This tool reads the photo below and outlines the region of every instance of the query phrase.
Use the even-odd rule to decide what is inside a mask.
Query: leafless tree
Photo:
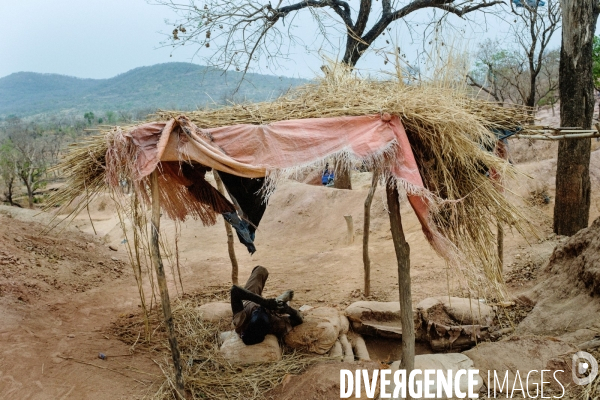
[[[484,10],[505,2],[501,0],[383,0],[374,2],[370,0],[361,0],[357,6],[343,0],[279,0],[274,4],[264,0],[203,0],[189,0],[183,3],[172,0],[148,0],[154,3],[168,6],[180,16],[172,32],[170,44],[174,46],[194,45],[206,54],[204,58],[210,65],[227,70],[231,69],[246,72],[253,63],[263,60],[270,64],[277,64],[279,60],[288,57],[291,44],[298,44],[308,51],[318,51],[323,45],[338,48],[331,34],[337,31],[345,40],[342,62],[353,67],[379,36],[384,36],[394,22],[405,19],[409,15],[423,9],[442,10],[441,21],[451,14],[461,17],[478,10]],[[305,28],[299,33],[295,28],[296,19],[303,14],[310,15],[318,28],[310,31]],[[349,171],[337,169],[335,183],[335,188],[351,188]]]
[[[177,46],[192,44],[210,48],[212,44],[217,43],[216,48],[209,50],[206,58],[214,66],[226,69],[234,68],[246,72],[252,63],[262,57],[275,58],[287,55],[287,47],[290,42],[305,43],[308,36],[314,37],[321,35],[325,41],[331,28],[344,31],[346,39],[343,63],[354,67],[363,54],[380,35],[385,35],[386,29],[393,23],[419,10],[431,8],[444,11],[444,15],[452,14],[462,17],[474,11],[488,8],[505,2],[497,0],[407,0],[382,0],[381,6],[373,4],[372,0],[361,0],[358,9],[348,2],[341,0],[305,0],[296,2],[279,0],[275,6],[265,0],[204,0],[201,7],[199,0],[188,0],[187,5],[171,0],[153,0],[154,3],[165,5],[176,11],[181,18],[172,33],[172,45]],[[297,37],[293,30],[294,19],[302,12],[309,13],[315,20],[319,28],[318,32],[302,32],[303,38]]]
[[[35,190],[43,186],[44,182],[43,180],[47,165],[48,147],[40,126],[33,123],[29,123],[19,120],[17,120],[4,127],[16,157],[15,162],[16,172],[19,178],[25,186],[27,191],[29,207],[33,209]]]
[[[485,41],[476,56],[479,69],[468,76],[469,83],[473,86],[478,87],[498,101],[508,101],[533,107],[542,99],[554,94],[558,87],[558,63],[557,52],[549,50],[548,46],[553,35],[560,27],[561,6],[558,0],[546,0],[547,4],[539,0],[521,0],[518,7],[511,1],[511,17],[514,23],[511,27],[511,35],[516,45],[516,49],[509,47],[502,46],[500,42]]]

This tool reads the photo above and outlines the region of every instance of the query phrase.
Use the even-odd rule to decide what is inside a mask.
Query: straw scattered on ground
[[[219,351],[218,337],[220,332],[231,330],[231,320],[224,321],[221,325],[201,321],[196,308],[205,303],[215,301],[228,301],[229,287],[210,287],[195,295],[184,295],[173,302],[173,320],[181,356],[185,386],[194,399],[263,399],[265,392],[281,383],[287,374],[300,374],[311,365],[320,361],[326,361],[326,358],[297,352],[284,348],[282,361],[277,362],[244,366],[232,365],[222,357]],[[149,340],[144,340],[145,322],[143,313],[123,316],[114,323],[111,332],[131,347],[131,351],[146,351],[151,353],[165,375],[166,379],[153,396],[152,399],[174,399],[175,382],[171,358],[171,353],[160,308],[156,308],[151,311],[149,319],[152,335]]]

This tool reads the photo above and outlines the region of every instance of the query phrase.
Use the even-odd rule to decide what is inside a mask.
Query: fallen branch
[[[72,357],[66,357],[59,355],[58,356],[58,357],[67,360],[71,360],[78,363],[93,366],[97,368],[108,370],[122,375],[129,378],[134,380],[139,383],[147,385],[148,383],[129,376],[120,371],[107,367],[101,366],[88,362],[81,360],[76,359]]]
[[[521,139],[538,140],[563,140],[574,139],[591,138],[600,137],[600,132],[596,131],[582,131],[585,133],[570,133],[558,135],[544,135],[546,134],[538,135],[516,134],[510,137],[511,138]],[[568,131],[560,131],[563,132],[570,132]],[[581,132],[580,130],[575,132]]]

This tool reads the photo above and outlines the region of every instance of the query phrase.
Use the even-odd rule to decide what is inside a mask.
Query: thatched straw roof
[[[483,269],[489,278],[497,277],[498,262],[495,241],[496,222],[513,227],[522,234],[526,221],[520,211],[503,196],[500,181],[493,182],[485,171],[494,171],[504,178],[511,178],[517,173],[509,163],[485,150],[486,146],[493,148],[496,140],[491,128],[512,129],[525,125],[528,118],[525,108],[510,108],[474,99],[460,88],[433,84],[407,86],[401,81],[380,81],[362,80],[346,73],[333,73],[316,83],[301,87],[274,101],[254,104],[233,104],[227,107],[183,113],[198,127],[207,128],[239,124],[266,124],[280,120],[344,116],[356,116],[380,113],[387,113],[399,116],[405,128],[426,188],[431,192],[432,204],[431,218],[440,233],[452,243],[467,260]],[[116,131],[110,131],[75,146],[60,166],[67,178],[67,185],[52,196],[49,203],[65,205],[83,193],[90,195],[106,189],[104,172],[106,151]],[[166,120],[182,114],[174,111],[161,111],[151,118],[158,120]]]

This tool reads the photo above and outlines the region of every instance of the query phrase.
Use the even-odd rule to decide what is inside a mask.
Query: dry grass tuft
[[[220,325],[205,322],[198,318],[197,307],[209,301],[222,301],[228,299],[228,287],[212,287],[195,296],[184,295],[174,303],[173,318],[183,365],[183,375],[186,388],[194,399],[263,399],[265,392],[281,383],[284,377],[289,374],[300,374],[311,365],[327,358],[303,354],[284,349],[283,359],[279,362],[267,364],[258,364],[246,366],[231,365],[219,354],[218,333],[231,329],[231,321],[225,321]],[[164,382],[152,398],[157,400],[174,399],[174,379],[170,349],[160,310],[156,309],[150,313],[150,327],[154,333],[149,340],[140,339],[145,329],[145,323],[143,314],[127,316],[119,319],[112,328],[112,333],[134,348],[153,353],[161,360],[159,364],[166,377]]]

